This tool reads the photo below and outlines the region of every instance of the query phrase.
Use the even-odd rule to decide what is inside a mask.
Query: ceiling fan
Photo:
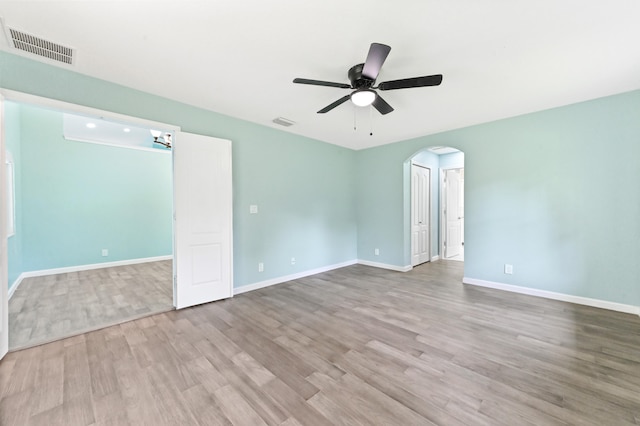
[[[382,114],[387,114],[395,110],[374,90],[382,90],[380,91],[429,86],[437,86],[441,84],[443,76],[440,74],[382,82],[378,86],[374,86],[380,70],[392,47],[378,43],[372,43],[369,50],[365,63],[355,65],[348,70],[348,77],[351,84],[324,81],[299,78],[294,78],[293,83],[333,87],[353,90],[352,93],[341,98],[318,111],[318,113],[325,113],[335,108],[350,99],[357,106],[366,106],[371,105]]]

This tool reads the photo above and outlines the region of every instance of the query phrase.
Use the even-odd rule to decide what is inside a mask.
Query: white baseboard
[[[463,283],[466,284],[490,288],[545,298],[578,304],[632,314],[640,315],[640,307],[613,302],[559,293],[507,284],[477,279],[467,277],[463,277]]]
[[[18,287],[25,278],[75,272],[120,266],[122,266],[173,259],[173,255],[167,255],[165,256],[161,256],[126,260],[83,265],[34,271],[23,272],[10,287],[8,292],[9,300],[18,288]]]
[[[434,262],[440,259],[440,256],[439,255],[435,255],[437,256],[433,256],[431,259],[431,262]]]
[[[8,299],[10,300],[13,295],[21,283],[24,278],[24,274],[21,274],[11,285],[9,288],[8,293]]]
[[[353,265],[359,262],[355,260],[350,261],[309,270],[294,274],[279,277],[243,286],[234,288],[233,293],[236,295],[282,283],[332,270]]]
[[[364,260],[358,260],[357,263],[359,264],[385,269],[401,272],[407,272],[413,269],[413,265],[408,265],[403,267],[401,266],[392,265]]]

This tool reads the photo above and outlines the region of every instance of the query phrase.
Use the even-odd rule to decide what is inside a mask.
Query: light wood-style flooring
[[[640,317],[462,284],[462,262],[440,261],[403,273],[356,265],[236,296],[232,299],[152,316],[7,355],[0,363],[0,425],[6,425],[365,425],[640,425]]]
[[[52,341],[65,337],[153,314],[173,309],[173,283],[172,260],[160,261],[29,278],[25,278],[9,301],[9,346],[12,350]]]

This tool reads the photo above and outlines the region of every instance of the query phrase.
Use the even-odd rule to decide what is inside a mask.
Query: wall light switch
[[[257,214],[258,212],[258,206],[256,205],[250,205],[249,211],[250,209],[250,214]]]

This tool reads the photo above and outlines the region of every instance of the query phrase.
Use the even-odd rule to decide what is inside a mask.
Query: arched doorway
[[[464,153],[456,148],[447,146],[430,146],[417,151],[404,162],[404,178],[405,243],[405,257],[412,266],[441,259],[464,261]]]

